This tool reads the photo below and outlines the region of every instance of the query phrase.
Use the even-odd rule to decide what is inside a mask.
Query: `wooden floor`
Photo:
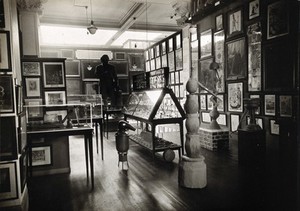
[[[283,195],[288,193],[279,177],[282,177],[277,167],[267,164],[265,168],[248,168],[238,165],[237,154],[237,144],[235,140],[230,141],[230,150],[214,152],[202,149],[207,167],[207,187],[203,189],[191,189],[180,187],[178,183],[178,158],[171,163],[166,163],[159,159],[152,161],[152,155],[137,145],[131,142],[128,154],[129,164],[129,170],[125,171],[118,167],[118,157],[115,145],[114,133],[109,133],[109,141],[104,137],[104,161],[101,160],[101,155],[95,153],[95,188],[92,192],[87,185],[83,147],[82,141],[70,141],[71,174],[66,174],[38,177],[34,177],[28,182],[29,192],[30,211],[57,211],[61,210],[70,211],[84,210],[88,211],[101,210],[177,210],[294,210],[294,206],[287,203],[292,200]]]

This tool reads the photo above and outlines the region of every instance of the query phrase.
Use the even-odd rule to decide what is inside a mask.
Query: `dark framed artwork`
[[[265,95],[264,105],[265,115],[274,116],[275,116],[276,108],[276,99],[275,95]]]
[[[236,114],[230,114],[230,128],[231,132],[233,132],[237,131],[239,126],[240,120],[240,115]]]
[[[150,55],[150,59],[154,59],[155,55],[155,49],[154,48],[150,48],[149,51]]]
[[[1,45],[0,54],[0,71],[2,72],[6,72],[11,71],[11,62],[10,39],[10,32],[8,31],[0,31],[0,47]]]
[[[147,50],[144,52],[145,60],[148,61],[149,59],[149,50]]]
[[[75,95],[82,94],[81,91],[81,79],[79,78],[67,78],[66,80],[66,84],[67,96],[71,95]]]
[[[220,94],[218,94],[217,97],[218,97],[217,100],[217,107],[218,111],[222,111],[223,113],[224,109],[224,105],[225,103],[224,99],[224,95]]]
[[[258,17],[259,17],[260,13],[260,4],[259,0],[255,0],[250,2],[249,3],[249,13],[248,17],[250,21],[252,19]]]
[[[32,147],[32,166],[34,167],[39,166],[52,165],[52,149],[51,145],[47,146]]]
[[[280,134],[279,131],[280,131],[279,128],[280,127],[278,123],[275,123],[277,122],[273,119],[270,119],[270,124],[269,122],[270,126],[270,134],[273,135],[279,135]]]
[[[228,111],[233,112],[243,112],[243,83],[241,82],[237,82],[239,83],[228,83]]]
[[[227,74],[227,78],[228,80],[232,80],[241,79],[246,77],[247,69],[247,59],[246,52],[245,39],[244,37],[239,39],[231,41],[226,43],[226,48],[227,58],[226,62]]]
[[[212,110],[213,109],[213,105],[212,96],[213,95],[209,94],[207,96],[207,110]]]
[[[44,62],[43,65],[44,83],[44,87],[46,88],[50,88],[65,87],[65,78],[64,80],[65,75],[64,68],[64,64],[61,62],[56,63],[54,62]]]
[[[80,77],[80,61],[78,60],[66,60],[65,63],[66,77]]]
[[[0,75],[0,113],[10,113],[14,112],[14,96],[13,89],[14,89],[12,76],[10,75]]]
[[[205,31],[200,33],[200,57],[201,59],[206,58],[212,56],[212,29],[209,29]]]
[[[155,70],[156,68],[155,59],[151,59],[150,62],[150,70]]]
[[[26,96],[29,97],[40,97],[41,93],[40,84],[40,78],[38,77],[26,77],[25,80],[26,92]]]
[[[251,25],[247,27],[248,45],[248,91],[261,91],[261,47],[262,37],[261,24],[262,23],[258,22],[256,23]]]
[[[99,80],[99,78],[97,78],[96,71],[97,66],[101,64],[99,60],[81,60],[81,75],[83,79],[84,80],[88,79],[88,80],[92,79]]]
[[[230,38],[236,35],[243,33],[243,16],[242,9],[239,9],[231,11],[228,13],[227,32],[227,38]]]
[[[289,33],[289,17],[288,6],[286,2],[286,1],[281,0],[283,1],[278,1],[268,5],[267,20],[267,39],[271,39],[285,35]]]
[[[27,114],[28,118],[42,118],[43,116],[43,110],[41,106],[43,105],[43,100],[41,99],[25,99],[25,105],[27,110]]]
[[[176,56],[176,61],[175,68],[176,70],[180,70],[183,69],[183,55],[182,48],[179,48],[181,49],[177,49],[175,52]]]
[[[224,43],[225,37],[224,30],[214,33],[214,48],[215,62],[218,63],[219,67],[217,70],[218,76],[217,84],[216,85],[216,89],[218,93],[224,93],[225,91],[225,58],[224,53],[225,55],[224,48]]]
[[[6,117],[1,117],[0,120],[0,132],[1,130],[0,137],[0,161],[11,160],[16,159],[17,157],[17,139],[16,135],[17,133],[15,116],[10,116]]]
[[[150,65],[150,61],[146,61],[145,68],[146,72],[149,72],[151,69]]]
[[[18,197],[17,184],[17,178],[16,163],[14,162],[10,162],[8,163],[4,163],[0,165],[0,196],[1,200],[8,200],[15,199]]]
[[[223,14],[220,14],[216,16],[215,19],[215,25],[216,31],[222,30],[223,28]]]
[[[0,28],[5,28],[5,14],[3,0],[1,0],[0,3]]]
[[[215,72],[209,69],[210,65],[213,61],[213,58],[208,58],[210,59],[201,60],[199,61],[200,65],[200,70],[198,74],[199,80],[200,84],[201,83],[207,88],[211,90],[214,90],[216,82],[215,73]],[[205,90],[201,89],[200,92],[202,92]]]
[[[45,94],[45,105],[53,105],[66,104],[66,98],[65,91],[46,91]]]
[[[40,64],[39,62],[22,62],[22,66],[23,76],[39,76],[41,75]]]
[[[288,95],[280,95],[279,98],[279,106],[280,116],[283,117],[292,117],[292,112],[293,114],[292,109],[293,111],[292,104],[293,106],[292,100],[292,96]]]

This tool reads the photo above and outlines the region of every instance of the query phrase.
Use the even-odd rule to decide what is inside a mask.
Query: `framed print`
[[[276,121],[272,119],[270,119],[270,134],[273,135],[279,135],[280,134],[279,131],[280,131],[279,127],[280,127],[278,123],[276,123]]]
[[[125,60],[126,58],[126,53],[124,52],[115,52],[115,60]]]
[[[259,115],[261,110],[262,104],[262,102],[260,102],[260,106],[255,110],[255,114],[258,115]],[[253,98],[260,98],[260,95],[251,95],[248,97]]]
[[[166,54],[166,42],[165,41],[161,43],[161,49],[162,55]]]
[[[52,163],[52,152],[50,144],[49,146],[32,147],[32,165],[33,167],[38,166],[51,165]]]
[[[261,91],[261,47],[262,37],[261,24],[262,23],[258,22],[256,23],[251,25],[247,27],[248,45],[248,91]]]
[[[223,28],[223,14],[219,14],[221,15],[217,15],[215,18],[215,23],[216,31],[222,30]]]
[[[182,49],[180,48],[181,49],[177,49],[175,53],[176,55],[176,65],[175,63],[176,70],[180,70],[183,69],[183,58]]]
[[[41,75],[40,68],[40,63],[38,62],[22,62],[22,66],[23,76],[39,76]]]
[[[67,78],[66,81],[66,86],[67,96],[72,95],[76,95],[81,94],[81,79],[79,78]]]
[[[173,50],[173,38],[170,38],[168,41],[168,52],[174,51]]]
[[[97,82],[89,81],[91,82],[85,81],[83,82],[84,90],[84,94],[91,95],[93,95],[99,93],[98,90],[99,88],[98,87],[99,83]]]
[[[216,32],[214,35],[214,48],[215,62],[218,63],[219,67],[217,70],[218,75],[218,79],[216,85],[216,91],[219,93],[224,93],[225,91],[225,65],[224,46],[225,35],[223,29],[222,31]]]
[[[242,33],[243,31],[243,16],[242,11],[243,10],[239,9],[228,13],[228,23],[227,38],[229,38]]]
[[[211,58],[207,59],[198,61],[200,62],[200,70],[198,74],[199,80],[200,84],[201,83],[209,89],[212,90],[216,89],[215,88],[215,84],[216,84],[215,80],[216,80],[215,76],[215,72],[210,70],[210,65],[213,61],[213,58]],[[204,90],[202,89],[200,89],[200,92],[204,92]]]
[[[228,86],[228,111],[235,112],[243,112],[243,83],[241,82],[237,83],[229,83]]]
[[[59,62],[60,63],[48,62],[44,62],[43,65],[44,83],[44,87],[47,88],[65,87],[64,71],[64,67],[63,63]]]
[[[102,63],[98,60],[81,60],[81,75],[83,80],[89,79],[88,80],[92,79],[96,79],[99,80],[99,78],[97,78],[97,74],[95,74],[97,66],[101,64]]]
[[[250,2],[249,3],[249,17],[248,15],[249,20],[253,19],[254,18],[259,17],[260,13],[260,5],[259,0],[255,0]]]
[[[181,47],[181,34],[177,34],[176,37],[176,49],[182,48]]]
[[[210,113],[208,112],[203,112],[201,113],[202,121],[203,122],[208,123],[212,122],[211,121]]]
[[[161,66],[164,67],[168,67],[167,56],[167,54],[163,54],[165,55],[162,55],[161,60]]]
[[[12,76],[8,75],[0,75],[0,113],[10,113],[14,112],[14,98],[13,89],[14,89]]]
[[[207,108],[206,95],[202,94],[200,94],[200,107],[202,110],[206,110]]]
[[[288,95],[281,95],[280,97],[279,95],[279,99],[280,115],[282,117],[292,117],[292,96]]]
[[[25,99],[24,102],[25,100],[25,104],[27,107],[27,114],[28,118],[42,118],[43,116],[43,110],[41,106],[43,103],[42,99]]]
[[[154,60],[156,60],[156,69],[162,68],[161,67],[161,57],[158,57]]]
[[[21,192],[22,194],[27,181],[27,171],[28,167],[27,169],[28,159],[27,152],[23,152],[21,156],[19,161],[20,169],[20,176],[21,188]]]
[[[26,92],[26,96],[29,97],[40,97],[40,78],[31,78],[27,77],[26,79],[25,77]]]
[[[200,58],[206,58],[212,56],[212,29],[210,29],[200,33]]]
[[[240,120],[240,116],[237,114],[230,114],[230,130],[233,132],[237,131],[239,126]]]
[[[283,1],[278,1],[268,5],[267,18],[267,39],[271,39],[282,36],[288,34],[289,30],[289,16],[288,7],[286,1],[282,0]]]
[[[132,54],[128,54],[129,68],[130,71],[144,71],[145,69],[145,61],[143,55],[144,54],[133,53]],[[128,75],[128,72],[127,73]]]
[[[226,43],[227,61],[226,60],[227,74],[227,79],[230,80],[245,78],[246,77],[247,67],[247,58],[246,53],[245,38],[242,38]]]
[[[265,95],[265,99],[264,103],[265,109],[265,115],[275,116],[276,106],[276,104],[275,95]]]
[[[17,178],[16,163],[14,162],[10,162],[8,163],[4,163],[0,165],[0,198],[3,200],[15,199],[18,197],[17,186]]]
[[[53,105],[66,104],[66,100],[65,91],[48,91],[46,92],[45,93],[45,105]]]
[[[227,126],[227,118],[226,114],[219,114],[219,116],[216,120],[219,125]]]
[[[17,135],[15,116],[10,116],[4,117],[4,116],[0,118],[0,132],[1,130],[0,137],[1,144],[0,151],[0,161],[12,160],[17,158],[17,140],[16,133]]]
[[[80,77],[80,61],[78,60],[66,60],[65,63],[66,77]]]
[[[174,52],[170,52],[169,54],[168,52],[168,62],[169,70],[170,72],[175,71],[175,59]]]
[[[0,47],[1,45],[0,54],[0,72],[6,72],[11,71],[11,59],[10,54],[11,56],[10,47],[10,32],[8,31],[0,31]]]

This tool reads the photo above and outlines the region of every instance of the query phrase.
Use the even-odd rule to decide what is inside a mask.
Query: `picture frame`
[[[247,30],[248,42],[248,91],[261,91],[261,65],[262,67],[261,62],[262,57],[261,52],[261,46],[262,38],[261,23],[257,22],[253,24],[248,26]]]
[[[94,81],[85,81],[83,82],[84,94],[89,95],[94,95],[99,93],[99,83]]]
[[[237,131],[239,127],[240,119],[240,115],[236,114],[230,114],[230,131],[233,132]]]
[[[207,104],[206,95],[204,94],[200,94],[200,109],[202,110],[206,110],[207,108]]]
[[[210,123],[211,121],[210,113],[208,112],[201,112],[202,122],[206,123]]]
[[[279,113],[281,117],[292,117],[293,112],[293,108],[292,104],[293,106],[292,96],[290,95],[280,95],[279,98],[279,111],[280,111]]]
[[[0,190],[0,196],[1,200],[7,200],[16,199],[18,198],[17,183],[17,176],[16,163],[14,162],[7,162],[9,163],[4,163],[0,165],[0,184],[2,184]]]
[[[40,62],[22,62],[22,66],[23,76],[40,76],[41,74]]]
[[[80,77],[80,60],[67,60],[66,59],[65,64],[66,77]]]
[[[40,86],[40,78],[38,77],[32,78],[30,77],[26,77],[25,80],[26,92],[26,96],[29,97],[40,97],[41,93]]]
[[[243,112],[243,84],[242,82],[238,82],[236,83],[228,83],[228,111],[233,112]]]
[[[47,146],[42,146],[32,147],[32,167],[43,166],[47,166],[52,165],[52,146],[50,145],[45,145]]]
[[[1,45],[0,54],[0,72],[10,72],[11,70],[11,58],[10,41],[10,32],[8,31],[0,31],[0,47]]]
[[[80,78],[66,78],[66,86],[67,96],[72,95],[77,95],[81,94],[81,85],[82,83]]]
[[[200,65],[199,63],[200,70],[198,74],[200,84],[201,83],[209,89],[212,90],[216,89],[215,88],[216,81],[215,80],[215,73],[209,69],[210,65],[213,61],[213,58],[209,58],[204,60],[199,60]],[[202,89],[201,88],[200,92],[207,92]]]
[[[43,119],[44,123],[51,123],[49,124],[56,123],[61,123],[62,119],[67,116],[67,112],[69,111],[66,110],[53,110],[49,111],[45,111],[45,114]],[[67,124],[66,120],[63,124],[64,124],[65,127]]]
[[[289,17],[288,6],[286,2],[284,1],[276,1],[276,2],[269,4],[267,10],[267,40],[286,35],[289,33]]]
[[[265,115],[274,116],[275,116],[276,108],[276,99],[275,95],[265,95],[264,100],[264,107]]]
[[[113,65],[115,69],[117,76],[128,76],[128,62],[126,61],[109,61],[109,64]]]
[[[219,67],[217,70],[219,79],[217,80],[216,87],[216,91],[219,93],[224,93],[225,91],[225,50],[224,52],[225,46],[225,37],[224,30],[222,30],[215,33],[214,34],[214,48],[215,62],[218,63]]]
[[[168,52],[172,52],[173,50],[173,38],[170,38],[168,41]]]
[[[273,119],[268,120],[270,121],[269,125],[270,123],[270,134],[273,135],[279,135],[280,133],[280,126],[277,122],[276,124],[276,121]]]
[[[232,37],[243,33],[243,14],[242,9],[235,9],[237,10],[230,11],[228,14],[227,34],[227,38],[231,38]]]
[[[81,75],[83,80],[90,80],[92,79],[100,81],[99,80],[98,76],[97,78],[96,70],[98,65],[101,65],[101,62],[98,60],[81,60]]]
[[[216,16],[215,19],[215,25],[216,31],[219,31],[223,29],[223,14],[220,14]]]
[[[28,118],[42,118],[43,116],[43,110],[41,106],[42,104],[43,106],[43,100],[41,99],[24,99],[26,108],[27,110],[27,114]]]
[[[128,62],[129,67],[129,71],[144,71],[145,69],[145,61],[143,55],[144,54],[138,53],[140,54],[136,53],[128,53],[128,58],[129,64]]]
[[[115,52],[115,60],[126,60],[126,53],[124,52]]]
[[[206,58],[212,56],[212,29],[209,29],[200,33],[200,59]]]
[[[175,70],[179,70],[183,69],[183,59],[182,48],[179,49],[178,48],[175,52],[176,60],[175,66]]]
[[[227,58],[226,62],[227,76],[227,80],[232,80],[241,79],[246,77],[247,69],[246,43],[245,39],[243,36],[242,38],[231,41],[226,43],[226,48]]]
[[[65,87],[65,80],[64,63],[62,62],[43,62],[43,69],[44,83],[44,87],[46,88],[50,88]]]
[[[223,126],[227,126],[227,118],[226,114],[219,114],[219,116],[216,120],[218,124]]]
[[[249,3],[249,12],[248,16],[249,20],[253,19],[260,16],[260,4],[259,0],[255,0],[250,2]]]
[[[0,153],[0,161],[4,161],[16,159],[17,157],[17,140],[16,133],[17,135],[16,125],[16,121],[15,116],[2,116],[0,119],[0,132],[1,130],[0,137],[1,142]]]
[[[13,80],[11,75],[0,75],[0,113],[13,113],[14,111],[14,95],[13,88],[14,90]]]
[[[177,34],[176,37],[176,49],[182,48],[181,47],[181,34]]]
[[[65,91],[46,91],[45,94],[45,105],[55,105],[66,104],[66,95]]]

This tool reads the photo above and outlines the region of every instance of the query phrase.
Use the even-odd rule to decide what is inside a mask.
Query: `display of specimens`
[[[278,123],[276,123],[276,121],[271,119],[270,122],[270,134],[275,135],[279,135],[280,133],[279,134],[280,128]]]
[[[224,56],[224,43],[225,35],[223,30],[214,34],[214,48],[215,62],[218,63],[219,67],[217,70],[218,75],[218,79],[216,85],[216,91],[219,93],[224,93],[225,91],[225,75],[224,61],[225,63]]]
[[[38,77],[34,78],[25,78],[26,90],[26,96],[29,97],[40,97],[40,78],[36,78]]]
[[[13,83],[12,76],[8,75],[0,75],[0,113],[10,113],[14,111],[14,103],[13,86],[14,88]]]
[[[51,165],[51,146],[43,146],[39,147],[32,147],[32,166],[38,166]]]
[[[284,95],[280,95],[282,96],[279,96],[280,115],[280,116],[285,117],[292,117],[292,96]]]
[[[0,196],[1,200],[15,199],[18,197],[17,186],[17,181],[16,166],[15,162],[10,162],[8,163],[4,163],[0,165]]]
[[[265,115],[275,116],[275,112],[276,104],[275,95],[265,95],[265,103],[264,101],[265,109]]]
[[[46,88],[50,88],[50,87],[54,88],[59,87],[65,87],[64,72],[64,70],[63,63],[50,63],[45,62],[44,64],[43,62],[44,83],[44,87]]]
[[[235,114],[231,114],[230,117],[230,128],[232,132],[237,131],[239,126],[240,118],[240,116]]]
[[[248,42],[248,90],[251,91],[261,91],[261,45],[262,37],[261,24],[262,23],[258,22],[257,23],[250,25],[247,30]]]
[[[40,70],[40,63],[38,62],[22,62],[22,66],[23,76],[39,76],[41,75]]]
[[[66,100],[65,91],[49,91],[45,92],[45,104],[47,105],[51,105],[66,104]]]
[[[206,58],[212,56],[212,30],[210,29],[203,32],[201,32],[200,37],[200,53],[201,57],[199,58]]]
[[[228,111],[235,112],[243,112],[243,83],[239,82],[241,83],[229,83],[228,86]]]

